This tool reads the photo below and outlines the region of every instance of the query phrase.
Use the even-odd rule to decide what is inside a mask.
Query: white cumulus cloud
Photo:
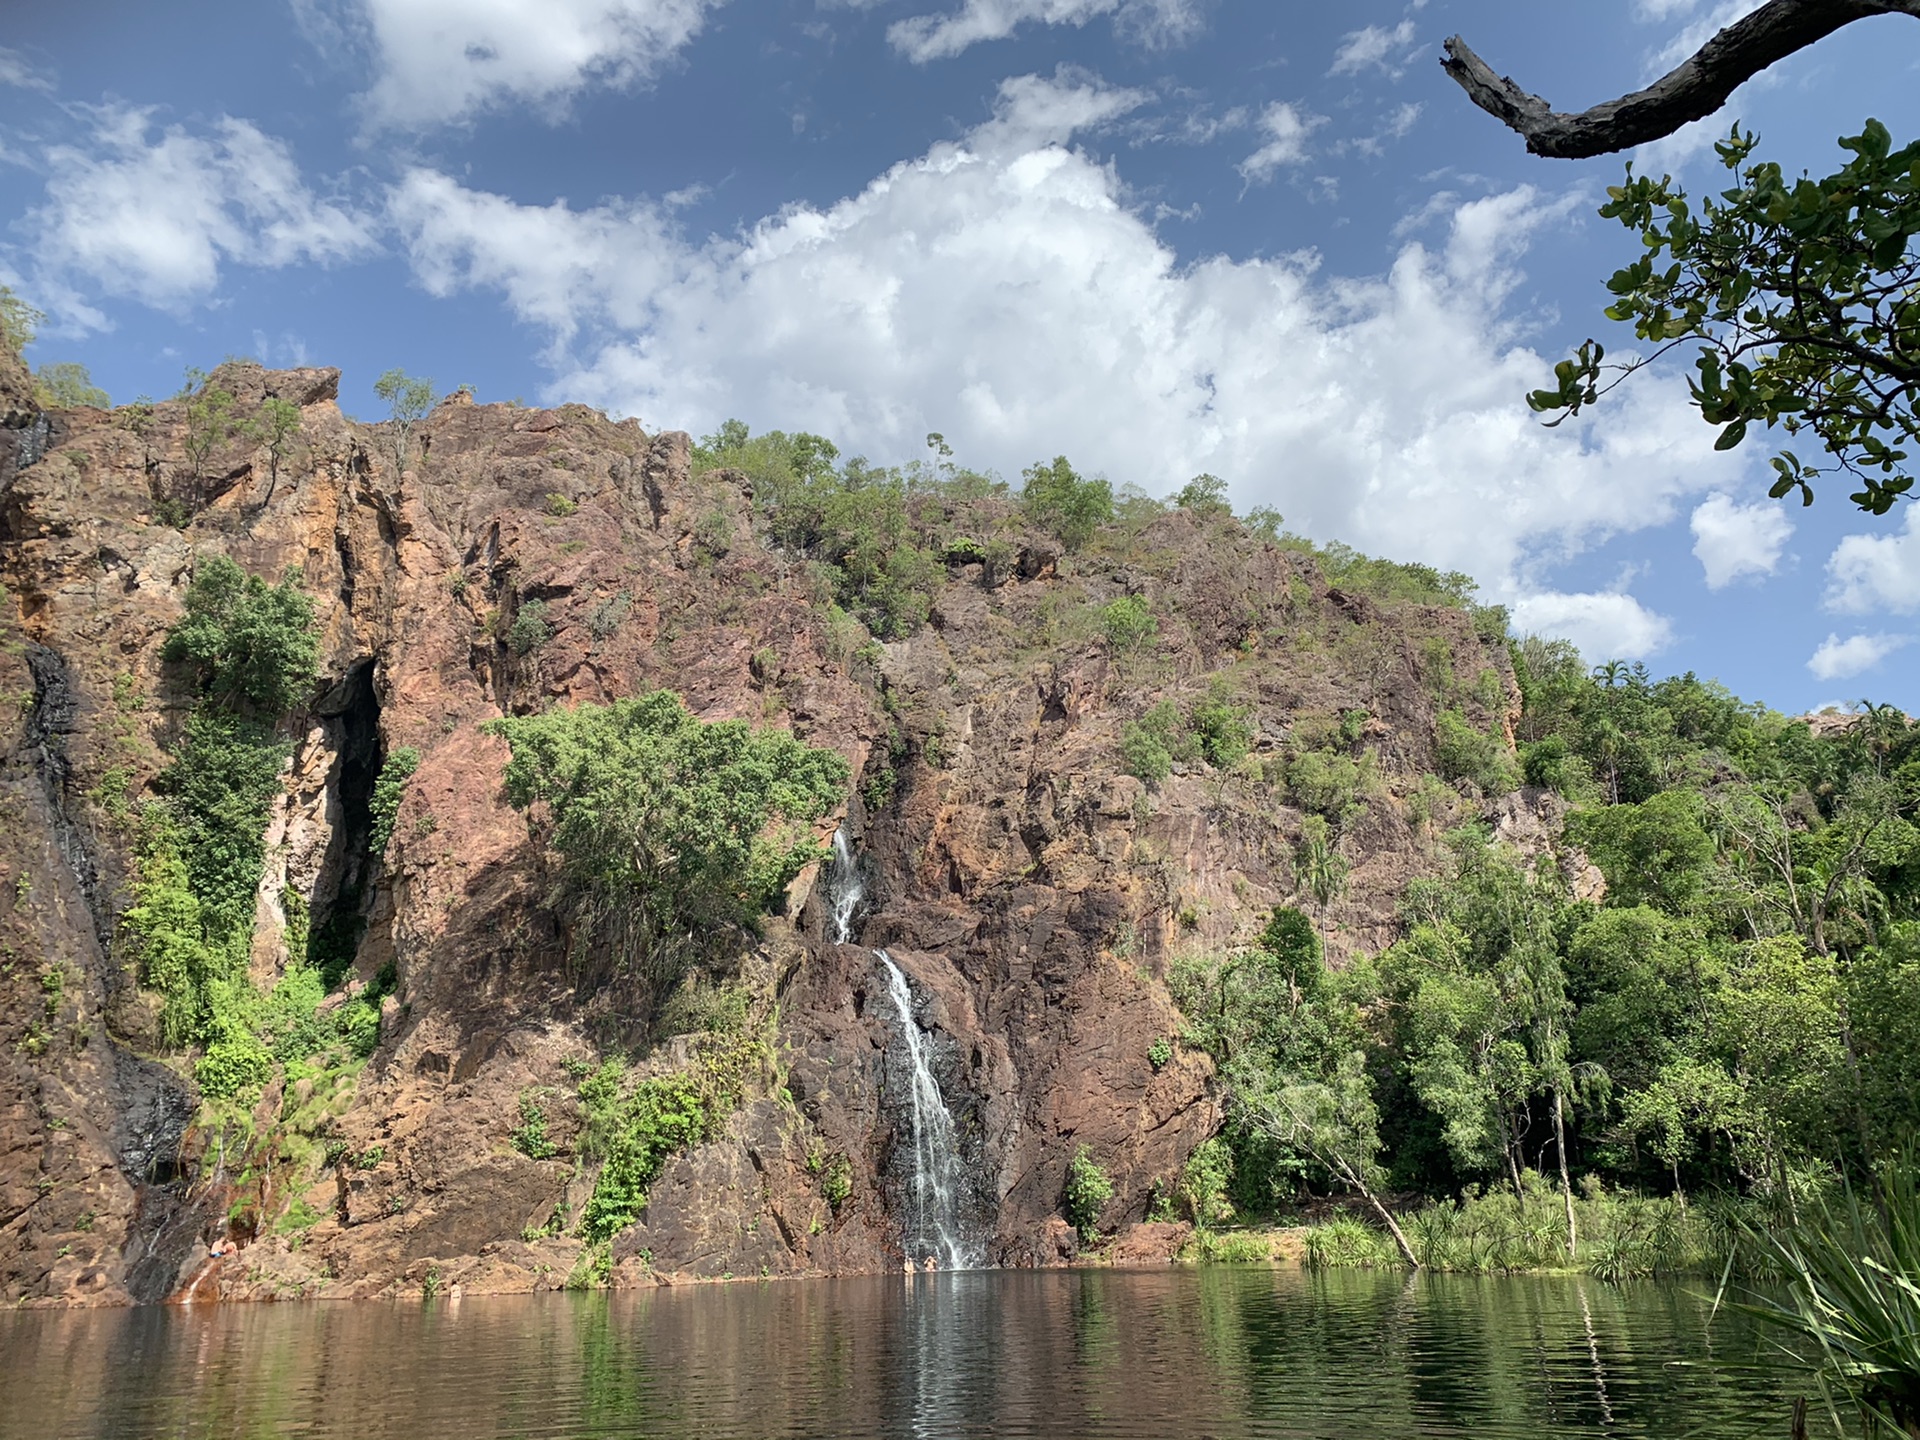
[[[1198,32],[1202,22],[1201,0],[966,0],[958,10],[946,13],[915,16],[894,23],[887,32],[890,43],[915,64],[958,55],[975,44],[1007,38],[1021,26],[1032,23],[1083,26],[1095,18],[1112,17],[1116,30],[1124,37],[1152,47],[1180,44]]]
[[[176,125],[157,129],[150,109],[108,105],[91,112],[92,133],[85,145],[61,144],[46,149],[46,201],[24,220],[44,282],[55,296],[77,282],[176,313],[215,291],[223,262],[273,268],[303,262],[326,264],[359,257],[376,248],[370,223],[347,204],[319,196],[307,185],[286,145],[244,120],[224,117],[200,134]]]
[[[1682,497],[1734,479],[1739,461],[1711,454],[1681,390],[1653,384],[1625,392],[1600,423],[1541,428],[1519,398],[1548,368],[1507,310],[1526,245],[1567,222],[1573,201],[1522,189],[1454,206],[1438,244],[1406,243],[1383,275],[1327,276],[1314,254],[1181,262],[1131,202],[1116,167],[1072,145],[1075,133],[1118,123],[1148,97],[1065,72],[1005,82],[993,118],[823,207],[794,204],[731,237],[687,238],[664,203],[636,200],[587,208],[521,206],[431,170],[416,170],[393,194],[391,214],[423,285],[440,295],[487,289],[553,337],[554,393],[697,432],[735,415],[758,427],[811,428],[876,459],[917,454],[926,431],[942,430],[968,463],[1012,475],[1038,458],[1064,452],[1080,467],[1163,494],[1200,470],[1228,477],[1239,505],[1274,504],[1303,532],[1475,574],[1496,600],[1525,600],[1539,566],[1615,532],[1669,522]],[[1609,654],[1646,653],[1665,639],[1664,622],[1624,595],[1539,599],[1531,616]]]
[[[1793,527],[1779,503],[1767,501],[1742,505],[1724,494],[1715,494],[1698,506],[1692,513],[1690,525],[1695,541],[1692,552],[1701,561],[1708,589],[1718,590],[1743,577],[1774,574]]]
[[[1259,128],[1267,141],[1239,164],[1238,169],[1248,182],[1263,183],[1271,179],[1280,168],[1304,163],[1309,157],[1308,140],[1313,131],[1325,122],[1323,117],[1305,113],[1290,103],[1278,102],[1269,105],[1260,117]]]
[[[306,31],[323,50],[366,50],[376,75],[367,98],[376,123],[399,126],[459,122],[503,105],[524,104],[557,116],[578,92],[593,86],[623,88],[650,80],[700,32],[708,13],[724,0],[293,0]]]
[[[1911,636],[1884,634],[1858,634],[1843,640],[1837,633],[1831,633],[1807,661],[1807,668],[1818,679],[1826,681],[1850,678],[1867,671],[1910,642]]]
[[[1589,661],[1643,659],[1663,649],[1672,640],[1671,622],[1624,592],[1559,593],[1543,592],[1523,597],[1512,606],[1513,628],[1519,633],[1571,640]]]
[[[1841,539],[1827,562],[1828,581],[1825,602],[1828,608],[1844,613],[1913,613],[1920,608],[1920,507],[1908,502],[1903,526],[1892,534],[1854,534]]]

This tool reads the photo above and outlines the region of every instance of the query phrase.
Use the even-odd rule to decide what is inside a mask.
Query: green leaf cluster
[[[1680,345],[1698,345],[1691,395],[1704,420],[1720,429],[1714,447],[1732,450],[1757,425],[1811,438],[1861,487],[1849,496],[1862,509],[1884,516],[1913,486],[1908,462],[1920,429],[1920,141],[1896,149],[1884,124],[1869,119],[1861,133],[1838,142],[1851,159],[1827,176],[1789,178],[1778,163],[1755,161],[1756,137],[1737,128],[1715,149],[1734,182],[1719,194],[1690,198],[1671,178],[1627,175],[1599,212],[1639,235],[1645,252],[1607,282],[1614,299],[1605,313],[1657,347],[1650,355],[1610,367],[1595,340],[1555,367],[1555,385],[1528,396],[1534,411],[1574,416],[1630,372]],[[1818,469],[1785,450],[1773,459],[1775,499],[1797,492],[1810,505]]]
[[[245,572],[224,554],[203,557],[196,567],[185,600],[186,617],[169,630],[162,651],[164,659],[192,667],[202,694],[224,706],[248,709],[275,717],[305,701],[318,674],[320,657],[312,603],[290,574],[276,586]]]
[[[1098,1222],[1100,1215],[1113,1196],[1114,1188],[1111,1178],[1093,1158],[1085,1145],[1076,1150],[1069,1164],[1063,1195],[1063,1210],[1067,1219],[1079,1233],[1083,1244],[1092,1244],[1098,1237]]]
[[[51,362],[37,367],[33,376],[35,402],[44,408],[53,409],[89,408],[108,409],[111,402],[107,392],[94,385],[86,367],[76,362]]]
[[[420,759],[418,751],[412,747],[398,747],[388,754],[376,779],[369,802],[371,815],[370,852],[375,856],[384,855],[392,836],[397,815],[405,794],[407,783],[417,771]]]
[[[1114,499],[1111,484],[1100,477],[1081,477],[1064,456],[1057,456],[1050,462],[1040,462],[1024,470],[1021,504],[1029,519],[1055,535],[1070,552],[1084,548],[1100,526],[1114,519]]]
[[[689,961],[749,930],[805,865],[826,852],[814,833],[819,823],[844,798],[850,770],[838,753],[804,744],[786,731],[734,721],[703,722],[690,714],[679,696],[663,689],[643,697],[488,722],[487,732],[504,737],[512,751],[505,778],[507,799],[520,810],[543,804],[542,836],[559,855],[578,946],[621,963],[647,967],[665,994]]]
[[[744,423],[731,419],[694,448],[695,475],[726,467],[746,475],[753,485],[754,504],[776,545],[815,561],[835,602],[860,617],[874,635],[887,639],[905,638],[925,624],[947,563],[1005,560],[1003,543],[964,533],[979,501],[1004,489],[995,481],[952,464],[950,451],[937,435],[928,437],[937,462],[877,468],[858,456],[840,463],[840,450],[823,436],[775,431],[753,436]]]
[[[582,1217],[581,1232],[590,1242],[604,1242],[638,1218],[646,1204],[647,1190],[671,1156],[708,1138],[710,1110],[694,1080],[684,1075],[649,1076],[620,1094],[618,1067],[599,1071],[582,1086],[583,1100],[600,1112],[592,1121],[606,1157]]]

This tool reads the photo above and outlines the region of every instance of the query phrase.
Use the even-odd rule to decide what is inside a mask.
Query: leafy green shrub
[[[1116,651],[1130,650],[1153,638],[1158,632],[1158,619],[1143,597],[1129,595],[1116,598],[1101,609],[1102,627],[1110,644]]]
[[[161,1034],[165,1044],[176,1046],[189,1044],[199,1032],[205,984],[222,969],[222,956],[207,943],[200,905],[170,832],[150,836],[138,863],[132,902],[121,920],[139,964],[141,981],[162,996]]]
[[[1252,730],[1245,708],[1231,702],[1223,691],[1216,689],[1192,710],[1191,724],[1201,752],[1208,762],[1217,768],[1231,768],[1245,758],[1251,746]]]
[[[1063,1206],[1066,1217],[1078,1231],[1084,1244],[1092,1244],[1097,1237],[1097,1227],[1100,1214],[1114,1194],[1112,1182],[1105,1172],[1092,1158],[1086,1146],[1080,1146],[1069,1164],[1063,1199]]]
[[[1469,779],[1489,796],[1506,794],[1515,788],[1518,778],[1515,764],[1505,747],[1496,737],[1478,731],[1458,709],[1445,709],[1436,718],[1436,761],[1442,774],[1451,779]]]
[[[1216,1136],[1205,1142],[1195,1150],[1182,1170],[1176,1190],[1177,1195],[1195,1226],[1203,1230],[1232,1220],[1235,1212],[1228,1198],[1228,1190],[1233,1174],[1233,1158],[1231,1149],[1224,1138]]]
[[[620,1109],[616,1128],[608,1141],[606,1159],[582,1218],[582,1234],[592,1242],[603,1242],[634,1221],[646,1204],[646,1190],[670,1156],[705,1139],[709,1112],[690,1078],[673,1074],[641,1081]]]
[[[1204,519],[1218,519],[1231,518],[1233,513],[1229,499],[1227,481],[1207,472],[1192,477],[1174,497],[1174,505]]]
[[[835,1153],[826,1160],[821,1169],[821,1195],[836,1214],[852,1194],[853,1169],[850,1158],[843,1153]]]
[[[546,620],[547,608],[546,601],[536,598],[521,603],[504,637],[509,648],[516,655],[525,655],[545,644],[553,635],[554,629]]]
[[[229,1099],[242,1091],[263,1085],[274,1073],[274,1059],[271,1053],[250,1034],[240,1031],[216,1040],[195,1065],[195,1079],[203,1094],[218,1099]]]
[[[578,504],[562,492],[549,492],[546,497],[545,508],[548,514],[558,518],[569,518],[578,511]]]
[[[63,409],[87,407],[102,409],[110,408],[110,398],[106,392],[93,384],[87,367],[75,362],[53,362],[38,367],[33,374],[34,399],[42,408]]]
[[[565,900],[582,954],[605,953],[623,965],[643,960],[664,995],[692,957],[728,943],[758,918],[807,863],[825,854],[812,829],[844,796],[849,767],[838,753],[804,744],[782,729],[753,727],[743,721],[701,722],[668,690],[638,698],[489,722],[483,729],[506,739],[513,753],[505,777],[508,801],[522,810],[544,801],[551,843],[564,862]]]
[[[742,471],[753,480],[755,502],[777,545],[816,560],[834,602],[858,614],[876,636],[904,639],[926,622],[934,592],[944,581],[944,546],[928,547],[928,525],[915,517],[914,497],[932,488],[956,494],[966,488],[960,473],[930,484],[925,473],[874,467],[855,457],[837,470],[838,449],[823,437],[804,433],[751,435],[742,422],[730,420],[695,448],[695,474],[720,465]]]
[[[1190,759],[1196,748],[1193,738],[1178,710],[1171,702],[1161,701],[1136,720],[1123,725],[1119,744],[1122,760],[1127,772],[1144,781],[1157,783],[1167,778],[1175,759]]]
[[[509,1138],[514,1149],[528,1158],[537,1161],[551,1158],[557,1151],[547,1132],[547,1121],[545,1112],[534,1093],[528,1090],[519,1096],[519,1109],[521,1124],[510,1131]]]
[[[959,537],[949,542],[943,551],[942,558],[950,564],[984,563],[987,559],[987,548],[979,540],[969,537]]]
[[[1572,752],[1564,737],[1553,734],[1522,746],[1520,750],[1522,776],[1527,784],[1551,789],[1565,796],[1572,797],[1587,777],[1585,763]]]
[[[18,358],[27,345],[33,342],[39,325],[45,318],[44,314],[23,300],[8,286],[0,285],[0,344]]]
[[[420,757],[417,750],[411,747],[400,747],[388,753],[375,783],[370,801],[372,824],[370,836],[370,853],[376,856],[383,855],[391,839],[398,810],[403,800],[408,780],[417,772]]]
[[[169,629],[161,650],[166,661],[191,665],[205,697],[228,706],[246,705],[277,717],[306,699],[320,670],[313,604],[290,575],[273,587],[257,576],[249,576],[224,555],[210,555],[199,561],[185,599],[186,617]]]
[[[210,941],[217,943],[243,942],[252,927],[256,894],[264,865],[264,835],[274,800],[281,790],[281,770],[292,748],[260,721],[204,706],[189,717],[171,763],[156,780],[156,786],[168,799],[172,841],[186,867],[192,892],[201,904],[201,921]]]
[[[1147,1057],[1151,1068],[1157,1073],[1171,1062],[1174,1053],[1171,1041],[1166,1036],[1160,1036],[1149,1046]]]
[[[592,610],[587,618],[589,631],[595,640],[605,640],[611,637],[626,620],[632,606],[632,594],[623,590],[603,601]]]
[[[731,549],[733,537],[732,521],[724,509],[716,506],[702,513],[692,526],[691,537],[696,554],[709,561],[725,557]]]
[[[1370,756],[1358,760],[1338,752],[1311,750],[1296,755],[1286,765],[1286,779],[1289,795],[1301,808],[1319,813],[1331,820],[1341,820],[1351,813],[1362,795],[1373,787],[1373,771]]]
[[[1294,906],[1275,906],[1257,941],[1258,950],[1274,958],[1280,974],[1294,987],[1309,994],[1316,990],[1322,978],[1322,944],[1318,933],[1309,917]]]
[[[1114,514],[1112,486],[1104,479],[1079,477],[1064,456],[1058,456],[1050,463],[1037,463],[1023,472],[1022,505],[1030,520],[1055,534],[1069,551],[1078,550],[1090,540],[1098,527],[1111,521]]]

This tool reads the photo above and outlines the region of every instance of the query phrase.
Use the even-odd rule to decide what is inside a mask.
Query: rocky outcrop
[[[953,564],[925,629],[895,645],[852,647],[808,568],[764,543],[744,476],[692,472],[690,440],[572,406],[544,411],[451,398],[416,428],[412,445],[340,414],[335,371],[220,370],[242,417],[274,395],[301,407],[299,443],[277,459],[236,435],[191,464],[182,404],[59,414],[11,427],[0,483],[0,800],[0,1298],[38,1303],[319,1294],[555,1287],[584,1261],[565,1224],[591,1193],[592,1169],[576,1152],[575,1075],[613,1052],[660,1070],[685,1060],[620,980],[575,975],[527,824],[499,796],[505,746],[479,729],[488,718],[672,687],[700,717],[764,720],[843,753],[861,781],[844,818],[870,876],[855,944],[833,945],[810,876],[741,968],[779,1027],[741,1106],[712,1141],[672,1160],[607,1258],[613,1281],[895,1268],[907,1140],[897,1102],[900,1034],[869,946],[885,946],[903,971],[974,1181],[969,1210],[995,1264],[1056,1264],[1075,1250],[1058,1214],[1067,1163],[1083,1146],[1115,1181],[1103,1229],[1139,1223],[1219,1117],[1209,1062],[1182,1048],[1165,979],[1184,956],[1245,941],[1271,905],[1302,896],[1295,858],[1302,817],[1281,782],[1288,753],[1364,709],[1366,734],[1331,743],[1373,754],[1374,790],[1345,828],[1351,878],[1318,912],[1336,957],[1392,939],[1395,900],[1460,797],[1411,799],[1443,700],[1497,729],[1514,703],[1511,671],[1457,610],[1382,606],[1328,587],[1310,558],[1175,511],[1106,559],[1027,537],[1007,565]],[[351,989],[392,971],[379,1049],[348,1092],[327,1097],[301,1078],[261,1096],[253,1130],[266,1138],[292,1113],[325,1115],[325,1154],[261,1150],[242,1165],[196,1116],[190,1065],[160,1049],[154,1014],[116,943],[145,798],[189,700],[158,655],[197,559],[216,552],[269,577],[292,570],[321,605],[326,683],[303,716],[272,823],[251,967],[264,986],[288,963],[279,896],[290,888],[352,950]],[[1120,728],[1161,697],[1195,699],[1213,688],[1251,717],[1252,756],[1231,771],[1189,761],[1156,786],[1119,771]],[[385,855],[370,854],[368,797],[383,757],[404,745],[421,756]],[[1099,633],[1098,606],[1135,593],[1164,618],[1151,653],[1120,653]],[[536,1160],[507,1143],[525,1096],[543,1096],[556,1153]],[[238,1254],[202,1263],[231,1213]],[[1473,700],[1446,686],[1491,675]]]

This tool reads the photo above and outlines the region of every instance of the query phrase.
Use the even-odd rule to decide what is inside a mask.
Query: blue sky
[[[10,11],[0,59],[0,276],[51,316],[30,360],[79,359],[117,400],[173,392],[184,368],[232,355],[341,366],[348,412],[377,417],[372,380],[392,365],[492,399],[586,400],[658,427],[708,431],[722,418],[819,431],[876,460],[907,460],[939,428],[967,462],[1009,476],[1051,454],[1161,495],[1203,469],[1226,477],[1238,505],[1273,504],[1303,533],[1470,572],[1529,629],[1572,636],[1592,658],[1643,657],[1659,672],[1692,669],[1789,711],[1872,695],[1920,711],[1920,534],[1910,502],[1882,521],[1858,513],[1832,485],[1810,511],[1765,500],[1762,446],[1722,457],[1674,384],[1643,374],[1582,423],[1544,431],[1521,402],[1571,344],[1607,332],[1601,280],[1635,252],[1632,237],[1592,213],[1623,161],[1546,162],[1469,104],[1436,63],[1450,33],[1563,109],[1644,84],[1752,0],[1637,0],[1615,6],[1445,0],[1328,6],[1207,0],[302,0],[178,5],[79,0]],[[1898,15],[1858,24],[1743,87],[1724,114],[1635,158],[1702,187],[1719,178],[1709,142],[1737,116],[1789,167],[1826,167],[1869,113],[1906,138],[1920,131],[1920,30]]]

